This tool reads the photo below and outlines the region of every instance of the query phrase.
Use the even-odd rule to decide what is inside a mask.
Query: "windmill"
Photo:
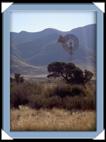
[[[79,48],[79,41],[77,37],[75,35],[71,34],[68,34],[64,36],[60,35],[58,39],[58,42],[62,44],[63,48],[72,56],[72,54],[73,54],[75,50]]]

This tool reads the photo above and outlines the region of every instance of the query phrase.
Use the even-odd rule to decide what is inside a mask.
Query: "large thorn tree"
[[[93,75],[93,73],[91,71],[85,70],[84,71],[82,70],[74,64],[72,63],[56,62],[54,62],[48,65],[48,70],[49,74],[48,77],[56,77],[54,78],[58,77],[62,77],[67,83],[74,84],[82,84],[84,85],[92,79]]]

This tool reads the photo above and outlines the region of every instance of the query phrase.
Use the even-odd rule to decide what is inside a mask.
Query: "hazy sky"
[[[75,12],[70,11],[60,12],[40,12],[42,11],[38,12],[34,11],[36,12],[15,12],[11,14],[11,18],[10,31],[15,32],[25,31],[34,32],[41,31],[47,28],[54,28],[63,31],[68,31],[74,28],[80,27],[83,26],[90,24],[92,24],[96,23],[96,17],[95,12],[83,12],[79,11]]]

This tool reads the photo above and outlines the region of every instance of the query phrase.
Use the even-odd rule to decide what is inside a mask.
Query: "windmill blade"
[[[77,37],[76,36],[72,34],[69,34],[64,37],[67,44],[67,48],[70,48],[68,49],[74,51],[79,48],[79,41]]]
[[[59,37],[58,42],[60,42],[66,51],[72,55],[74,53],[72,52],[79,48],[79,42],[78,38],[74,35],[73,34],[69,34],[63,37],[64,36],[61,36]]]

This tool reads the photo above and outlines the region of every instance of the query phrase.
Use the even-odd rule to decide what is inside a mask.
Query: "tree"
[[[24,82],[24,78],[22,77],[20,77],[20,83],[23,83]]]
[[[73,83],[78,84],[82,84],[84,81],[84,77],[83,72],[79,67],[75,67],[74,72],[73,70],[73,75],[71,81]]]
[[[14,76],[16,83],[23,83],[24,82],[24,78],[20,75],[22,74],[16,73],[15,72]]]
[[[81,84],[85,85],[86,83],[90,81],[93,75],[93,73],[87,70],[83,71],[78,67],[74,65],[76,64],[70,63],[58,62],[54,62],[48,65],[48,69],[49,75],[46,77],[56,77],[54,78],[58,77],[62,77],[67,83],[74,84]]]
[[[62,75],[64,70],[65,63],[61,62],[54,62],[48,65],[48,72],[53,74],[54,76],[58,76],[58,77]]]
[[[14,77],[16,82],[19,83],[20,81],[20,74],[16,73],[15,72]]]

